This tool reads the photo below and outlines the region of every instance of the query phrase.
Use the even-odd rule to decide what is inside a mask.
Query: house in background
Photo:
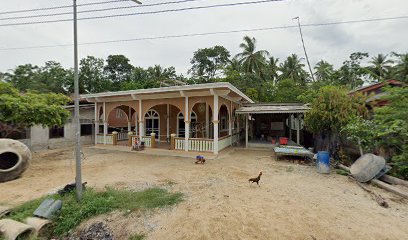
[[[280,103],[260,104],[254,105],[252,100],[231,84],[224,82],[190,85],[101,93],[82,95],[80,99],[95,103],[95,144],[122,145],[128,145],[143,141],[146,147],[158,148],[183,151],[204,152],[212,152],[216,154],[220,151],[232,145],[239,143],[241,139],[246,139],[245,146],[250,147],[262,145],[271,148],[272,138],[286,137],[290,139],[292,144],[300,144],[303,139],[303,115],[309,108],[302,104]]]
[[[70,105],[65,107],[65,108],[71,112],[71,116],[63,126],[57,126],[49,128],[37,125],[27,129],[24,129],[18,132],[13,132],[8,138],[19,140],[28,146],[30,150],[34,151],[73,146],[74,144],[75,138],[73,118],[74,114],[74,105]],[[82,144],[94,144],[94,104],[90,104],[83,101],[80,106],[80,121],[81,127],[80,131]]]
[[[384,87],[401,87],[405,84],[397,80],[390,79],[385,81],[373,84],[356,89],[349,92],[350,96],[356,93],[362,93],[368,96],[367,102],[369,107],[379,107],[384,106],[388,104],[388,100],[382,98],[388,94],[384,91]]]

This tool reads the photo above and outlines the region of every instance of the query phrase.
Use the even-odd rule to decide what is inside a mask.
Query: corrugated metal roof
[[[282,103],[269,103],[271,104],[265,103],[267,104],[248,104],[243,106],[237,110],[236,111],[237,114],[248,114],[246,113],[255,114],[259,114],[278,113],[304,113],[311,109],[306,105],[304,104]]]

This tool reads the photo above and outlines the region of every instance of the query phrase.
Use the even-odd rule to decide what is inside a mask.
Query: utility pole
[[[302,32],[300,23],[300,19],[299,17],[295,17],[294,19],[293,17],[293,20],[297,19],[298,23],[299,33],[300,31],[301,40],[302,42],[305,55],[309,69],[313,82],[315,81],[314,75],[312,70],[311,67],[307,53],[304,41]]]
[[[76,185],[76,193],[77,201],[82,201],[82,194],[83,188],[82,190],[81,158],[81,154],[80,131],[79,108],[79,90],[78,67],[78,51],[77,28],[77,5],[76,0],[73,0],[73,10],[74,32],[74,102],[75,106],[74,110],[75,140],[75,151],[76,171],[76,175],[75,179]]]

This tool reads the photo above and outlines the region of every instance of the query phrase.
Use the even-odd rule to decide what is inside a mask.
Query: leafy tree
[[[316,134],[320,135],[323,140],[321,145],[316,147],[317,151],[323,149],[332,151],[339,141],[339,133],[342,127],[347,125],[351,119],[357,116],[367,116],[367,109],[365,105],[365,99],[362,95],[358,94],[350,96],[346,90],[335,86],[325,86],[320,89],[311,103],[311,109],[305,116],[305,123],[309,130]]]
[[[389,59],[387,59],[388,55],[378,54],[378,55],[374,57],[368,62],[372,65],[368,66],[369,73],[373,79],[381,81],[385,79],[388,75],[391,68],[391,63],[392,65],[393,61]]]
[[[53,61],[46,62],[44,67],[41,67],[38,78],[38,81],[46,88],[39,92],[49,92],[66,94],[70,92],[71,94],[73,91],[73,71],[63,68],[61,64],[57,62]],[[84,92],[82,84],[80,86],[81,92]]]
[[[269,56],[269,52],[265,50],[262,50],[256,51],[256,39],[252,37],[246,36],[242,40],[245,41],[238,46],[242,49],[242,52],[236,55],[236,58],[238,58],[242,66],[242,70],[247,73],[255,73],[263,78],[262,74],[263,76],[262,70],[263,70],[266,63],[266,61],[265,57]]]
[[[305,87],[299,85],[295,83],[295,81],[291,79],[285,79],[280,81],[279,81],[275,87],[273,92],[273,96],[271,100],[278,102],[296,102],[298,101],[298,97],[304,92],[305,92]]]
[[[49,94],[39,94],[31,92],[26,92],[25,94],[21,94],[13,87],[9,83],[0,82],[0,131],[4,135],[1,137],[6,137],[11,133],[38,124],[45,126],[61,125],[66,121],[70,114],[63,106],[64,105],[69,102],[69,98],[61,94],[47,93]]]
[[[375,108],[373,117],[369,120],[362,118],[355,118],[341,130],[353,141],[360,144],[368,152],[381,152],[390,157],[390,161],[395,164],[392,173],[396,176],[408,179],[408,167],[407,163],[408,155],[408,87],[395,87],[387,90],[384,98],[389,101],[389,105],[383,107]]]
[[[221,74],[226,65],[228,64],[230,55],[229,51],[223,46],[215,46],[213,47],[200,49],[194,52],[194,55],[190,62],[192,64],[192,68],[188,71],[195,77],[200,78],[207,82],[211,79],[213,79]]]
[[[89,93],[96,93],[105,91],[109,91],[111,87],[111,83],[104,75],[104,60],[100,58],[96,58],[92,56],[88,56],[85,58],[81,59],[80,64],[79,75],[79,79],[80,85],[82,85],[84,89],[84,92]]]
[[[164,68],[159,65],[155,65],[154,67],[149,67],[147,70],[148,76],[151,81],[156,82],[156,86],[158,83],[159,87],[163,81],[170,79],[174,79],[177,77],[176,72],[174,67]]]
[[[345,85],[352,89],[362,86],[364,82],[364,78],[367,73],[367,69],[361,66],[361,61],[369,56],[368,53],[365,53],[358,52],[350,54],[350,59],[343,62],[343,66],[339,69],[340,77],[339,81],[341,85]]]
[[[305,65],[301,63],[301,59],[295,54],[293,54],[287,58],[284,62],[280,64],[280,68],[279,68],[282,73],[280,76],[280,79],[291,79],[300,84],[305,85],[307,82],[308,75],[304,68]]]
[[[259,99],[259,95],[257,89],[253,88],[248,88],[247,90],[246,88],[245,94],[250,98],[255,101],[258,101]]]
[[[104,67],[104,71],[107,78],[111,81],[112,81],[112,90],[119,90],[120,88],[121,83],[125,82],[130,81],[130,77],[132,72],[133,66],[129,63],[130,61],[128,58],[123,55],[109,55],[106,61],[106,65]]]
[[[26,65],[20,65],[18,66],[9,73],[5,73],[4,76],[4,80],[7,82],[11,83],[18,91],[25,92],[29,90],[35,90],[40,91],[46,87],[43,83],[39,82],[38,78],[40,70],[41,69],[37,66],[29,64],[24,64]]]

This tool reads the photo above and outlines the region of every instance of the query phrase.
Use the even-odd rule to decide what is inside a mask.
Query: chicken
[[[259,182],[262,175],[262,171],[261,171],[258,176],[259,177],[254,178],[250,178],[248,181],[253,183],[256,182],[259,187]]]
[[[195,164],[204,164],[205,162],[205,158],[202,156],[198,156],[197,155]]]

